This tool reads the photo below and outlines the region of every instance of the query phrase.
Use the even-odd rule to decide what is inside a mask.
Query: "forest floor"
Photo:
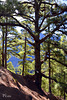
[[[18,75],[13,73],[2,67],[0,67],[0,100],[62,100],[64,99],[59,99],[59,98],[53,95],[42,90],[41,92],[39,89],[38,90],[35,84],[35,80],[34,76],[29,75],[25,76]]]

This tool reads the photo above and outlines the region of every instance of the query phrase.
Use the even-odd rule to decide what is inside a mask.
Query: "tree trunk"
[[[64,100],[66,99],[65,90],[64,88]],[[64,82],[65,80],[65,71],[64,73]]]
[[[41,72],[41,67],[40,54],[40,44],[38,44],[39,40],[39,27],[38,29],[39,21],[39,5],[37,0],[35,0],[35,32],[36,36],[35,45],[35,82],[38,88],[41,90],[41,77],[42,79]]]
[[[6,29],[5,40],[5,68],[7,68],[7,27],[6,25]],[[7,23],[7,19],[6,17],[6,21]]]
[[[25,38],[25,45],[24,49],[25,53],[24,51],[23,63],[23,66],[22,75],[24,75],[24,68],[26,56],[26,36]]]
[[[2,67],[4,67],[4,31],[2,26]]]
[[[64,100],[66,99],[65,90],[64,88]],[[65,81],[65,71],[64,73],[64,83]],[[64,58],[64,64],[65,62],[65,56]]]
[[[35,82],[38,88],[41,90],[41,79],[42,77],[40,73],[41,73],[41,68],[40,55],[40,44],[37,45],[38,42],[35,42]]]
[[[48,47],[49,59],[49,77],[51,77],[51,70],[50,59],[50,43],[48,43]],[[51,79],[49,79],[49,91],[51,94]],[[50,41],[50,38],[49,39]]]

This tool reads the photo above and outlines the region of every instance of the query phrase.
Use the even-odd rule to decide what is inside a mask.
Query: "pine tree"
[[[35,57],[35,82],[38,88],[41,89],[41,82],[42,76],[46,76],[41,73],[41,62],[40,51],[40,47],[42,43],[47,41],[50,36],[50,38],[55,34],[57,33],[55,32],[61,32],[61,33],[66,35],[66,32],[61,29],[66,28],[66,20],[67,20],[65,11],[67,11],[67,7],[66,4],[63,8],[62,6],[57,4],[55,1],[51,0],[52,1],[48,0],[47,2],[44,0],[33,0],[35,1],[30,0],[26,2],[25,1],[19,2],[16,1],[15,3],[14,1],[10,3],[9,4],[9,0],[7,0],[7,5],[11,4],[10,5],[10,10],[9,11],[7,7],[5,4],[5,9],[4,11],[7,11],[5,15],[5,12],[2,14],[0,14],[0,16],[7,16],[7,15],[15,20],[15,23],[0,23],[0,25],[5,26],[9,25],[12,26],[19,26],[23,28],[27,31],[27,35],[28,34],[32,37],[32,41],[31,43],[28,38],[28,42],[34,47],[35,53],[34,52]],[[56,61],[62,64],[63,65],[67,66],[67,64],[65,63],[61,63],[63,62],[59,61],[59,57],[58,60],[54,58],[49,58]],[[23,21],[21,22],[15,17],[13,16],[19,16],[23,18]],[[40,40],[40,35],[43,34],[44,33],[43,39],[42,37]],[[50,32],[48,32],[48,28],[50,25]],[[4,10],[4,8],[2,5],[1,8],[2,6]],[[12,7],[14,8],[11,9],[11,7]]]

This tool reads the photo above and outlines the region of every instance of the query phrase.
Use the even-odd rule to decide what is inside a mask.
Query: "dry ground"
[[[23,77],[23,76],[15,74],[2,67],[0,67],[0,100],[62,100],[60,99],[59,98],[54,96],[55,95],[52,95],[43,91],[41,91],[38,89],[37,88],[35,84],[35,77],[33,76],[28,75]]]

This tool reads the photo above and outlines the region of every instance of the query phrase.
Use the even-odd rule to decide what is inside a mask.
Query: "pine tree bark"
[[[38,42],[35,42],[35,82],[38,88],[41,89],[41,79],[42,77],[40,73],[41,73],[41,68],[40,55],[40,44],[37,45]]]
[[[48,47],[49,59],[49,77],[51,77],[51,69],[50,58],[50,43],[48,43]],[[51,94],[51,79],[49,79],[49,91]],[[50,36],[49,39],[50,41]]]
[[[7,27],[6,25],[6,29],[5,40],[5,68],[7,68]],[[6,17],[6,21],[7,23],[7,19]]]
[[[22,74],[24,77],[24,69],[26,56],[26,36],[25,38],[25,43],[24,52],[25,50],[24,54],[23,63],[23,67]]]
[[[2,26],[2,67],[4,67],[4,31]]]
[[[64,100],[66,99],[65,88],[64,90]],[[65,71],[64,73],[64,83],[65,81]],[[64,64],[65,62],[65,56],[64,58]]]
[[[36,36],[35,45],[35,82],[38,88],[41,89],[41,79],[42,77],[40,73],[41,73],[41,67],[40,54],[40,50],[39,37],[39,26],[38,28],[39,22],[39,5],[37,0],[35,0],[35,32]]]

